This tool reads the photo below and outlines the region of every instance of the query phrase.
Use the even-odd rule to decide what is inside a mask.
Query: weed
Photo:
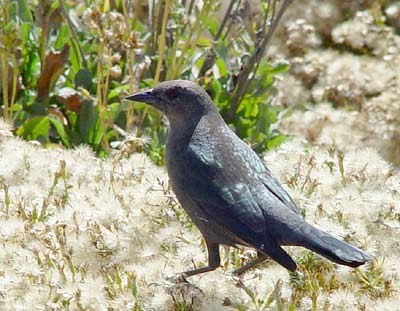
[[[253,16],[247,2],[231,0],[219,25],[216,12],[220,11],[221,1],[207,0],[202,2],[161,0],[144,7],[138,2],[129,4],[125,1],[97,1],[90,5],[83,3],[48,0],[40,2],[36,9],[31,1],[3,1],[0,16],[0,57],[2,109],[3,117],[14,124],[16,134],[28,140],[37,140],[45,144],[58,143],[71,147],[84,143],[90,145],[99,156],[109,154],[111,142],[123,139],[115,126],[137,137],[149,137],[152,143],[143,145],[132,139],[131,152],[144,150],[156,163],[162,164],[167,133],[165,120],[160,113],[142,104],[133,105],[121,100],[128,94],[142,88],[151,87],[160,81],[174,79],[189,79],[198,82],[209,92],[225,119],[239,135],[249,143],[258,153],[273,148],[286,138],[276,130],[276,125],[285,113],[271,107],[269,102],[273,93],[272,83],[276,74],[287,69],[287,64],[269,64],[262,58],[268,42],[284,11],[291,1],[269,1],[258,8],[260,13]]]

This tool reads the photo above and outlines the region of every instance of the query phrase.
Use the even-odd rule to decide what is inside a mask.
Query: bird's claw
[[[166,278],[166,280],[172,283],[178,284],[179,283],[190,283],[187,280],[187,275],[184,273],[178,273],[174,275]]]

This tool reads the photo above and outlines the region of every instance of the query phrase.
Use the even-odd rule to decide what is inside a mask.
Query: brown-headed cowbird
[[[285,245],[303,246],[339,264],[354,267],[360,266],[372,257],[357,248],[339,240],[309,224],[303,219],[293,201],[252,149],[247,146],[227,125],[217,110],[208,94],[198,85],[189,81],[175,80],[160,83],[153,89],[127,96],[129,100],[147,103],[164,113],[169,121],[170,128],[166,149],[166,164],[172,188],[182,206],[203,235],[208,249],[208,266],[184,272],[183,276],[190,276],[216,269],[220,265],[219,244],[231,246],[242,245],[256,249],[258,254],[257,258],[234,272],[240,274],[269,257],[291,271],[296,270],[296,264],[280,246]]]

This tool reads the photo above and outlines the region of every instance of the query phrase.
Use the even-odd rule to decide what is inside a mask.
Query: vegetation
[[[109,0],[88,2],[55,0],[40,1],[36,4],[32,1],[22,0],[18,1],[2,0],[0,17],[1,107],[3,117],[14,124],[16,134],[30,140],[37,140],[43,143],[62,143],[66,148],[88,143],[99,156],[109,153],[111,146],[122,146],[117,142],[122,140],[130,146],[124,150],[131,152],[144,149],[156,163],[162,163],[166,133],[164,121],[161,114],[142,104],[133,105],[122,100],[126,95],[142,88],[151,87],[160,81],[174,79],[190,79],[198,82],[209,92],[226,120],[235,129],[239,136],[248,141],[259,153],[277,145],[285,138],[272,127],[278,120],[281,112],[268,105],[271,95],[274,76],[287,68],[286,64],[271,65],[262,57],[268,42],[283,12],[291,1],[268,1],[260,7],[258,13],[251,12],[246,2],[231,0],[226,10],[220,7],[222,2],[217,0],[193,1],[149,1],[150,6],[142,6],[140,1]]]
[[[215,271],[189,278],[187,282],[174,282],[176,273],[205,265],[207,261],[205,245],[199,232],[177,206],[176,200],[167,184],[168,177],[164,169],[155,165],[142,153],[136,153],[129,157],[121,157],[121,152],[115,152],[105,159],[98,159],[88,147],[79,147],[72,150],[64,148],[46,148],[12,137],[6,124],[0,121],[0,236],[2,248],[0,259],[0,292],[1,310],[133,310],[137,311],[158,310],[194,311],[203,310],[249,311],[288,310],[398,310],[400,289],[399,242],[399,194],[400,177],[373,149],[369,148],[343,153],[318,146],[302,145],[299,140],[285,142],[279,150],[266,154],[266,161],[273,174],[290,186],[289,190],[303,208],[307,221],[317,225],[374,255],[374,260],[356,269],[337,265],[300,247],[286,248],[299,266],[296,272],[289,272],[274,261],[267,260],[238,278],[230,273],[256,256],[254,249],[221,247],[222,266]]]
[[[311,0],[294,2],[286,13],[283,31],[278,34],[272,48],[291,62],[292,69],[280,76],[278,103],[294,111],[282,120],[279,128],[294,137],[264,156],[267,166],[288,191],[307,221],[373,255],[374,260],[357,269],[336,265],[300,247],[286,248],[298,265],[296,273],[289,272],[269,259],[238,278],[230,273],[256,256],[252,249],[221,247],[222,267],[205,275],[194,276],[186,282],[174,282],[174,273],[206,264],[206,250],[200,234],[180,207],[169,186],[167,172],[138,151],[146,151],[156,163],[162,163],[166,126],[161,114],[143,105],[123,102],[126,95],[166,79],[180,78],[198,81],[209,93],[230,125],[259,152],[275,145],[284,138],[275,129],[284,111],[275,110],[268,103],[274,90],[271,85],[276,73],[287,69],[285,64],[270,65],[259,57],[268,39],[267,5],[253,14],[244,3],[256,1],[191,1],[139,1],[135,0],[75,1],[0,0],[0,112],[7,122],[0,118],[0,284],[1,310],[361,310],[398,310],[400,294],[400,247],[400,178],[398,166],[400,162],[400,78],[398,74],[400,19],[399,1],[327,1]],[[273,8],[273,1],[267,1],[270,5],[268,15],[278,17],[281,11]],[[69,148],[48,148],[52,144],[61,144]],[[34,143],[15,138],[16,133]]]

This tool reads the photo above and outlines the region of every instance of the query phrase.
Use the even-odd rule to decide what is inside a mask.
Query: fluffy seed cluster
[[[394,27],[397,31],[400,30],[400,3],[398,2],[392,2],[386,7],[385,12],[387,18],[389,23]]]
[[[285,107],[293,107],[295,111],[289,118],[284,120],[281,130],[290,135],[299,136],[315,144],[332,144],[341,151],[367,146],[376,148],[385,159],[395,164],[400,164],[400,104],[399,100],[400,80],[399,69],[400,61],[400,37],[396,32],[393,18],[398,12],[396,3],[387,3],[381,10],[383,16],[375,14],[379,5],[373,1],[325,1],[324,5],[332,9],[331,18],[326,20],[326,25],[321,25],[321,9],[299,11],[300,2],[295,3],[289,8],[287,20],[283,24],[288,33],[275,39],[282,44],[275,47],[280,53],[290,57],[290,71],[277,79],[276,86],[278,93],[275,104]],[[310,45],[306,29],[314,35],[332,43],[330,49],[323,49],[322,45]],[[305,39],[300,41],[294,52],[291,37]],[[349,16],[349,20],[343,20],[345,15]],[[299,107],[308,109],[295,110]],[[337,8],[331,8],[335,3]],[[281,48],[284,41],[285,48]],[[337,109],[330,109],[329,105]],[[387,19],[388,25],[384,24]]]
[[[6,124],[0,122],[0,242],[2,255],[0,259],[0,294],[3,310],[159,310],[262,310],[278,308],[309,309],[313,306],[335,310],[336,305],[346,306],[346,310],[361,308],[371,310],[382,305],[396,307],[400,287],[398,259],[399,254],[400,176],[372,149],[361,149],[342,153],[333,148],[307,147],[296,141],[286,143],[278,150],[267,155],[265,161],[273,172],[284,184],[300,207],[307,220],[333,234],[373,253],[376,257],[374,261],[357,270],[335,265],[301,248],[288,249],[299,265],[298,272],[291,274],[274,262],[267,262],[248,272],[241,278],[234,277],[229,273],[256,255],[252,250],[222,248],[222,268],[210,273],[191,278],[189,283],[179,283],[174,277],[174,273],[206,264],[206,254],[201,237],[178,205],[169,189],[164,169],[154,166],[145,155],[135,154],[125,159],[119,151],[107,159],[98,159],[85,147],[67,151],[58,147],[46,148],[12,137]]]
[[[115,49],[117,48],[132,49],[136,48],[139,46],[137,33],[131,30],[131,28],[123,14],[113,11],[103,13],[99,5],[91,5],[82,13],[82,21],[94,34],[99,41]]]
[[[299,19],[291,23],[287,27],[287,32],[288,36],[287,43],[288,48],[292,55],[302,54],[306,49],[319,47],[321,43],[320,37],[316,34],[314,26],[306,23],[304,19]]]
[[[393,163],[400,163],[400,154],[399,150],[400,142],[400,103],[399,98],[400,76],[396,70],[397,62],[387,62],[366,56],[362,57],[330,51],[309,52],[305,57],[293,59],[292,73],[297,79],[291,78],[290,74],[275,85],[283,91],[291,84],[294,92],[297,96],[281,96],[276,99],[286,106],[296,107],[299,103],[304,104],[309,100],[317,104],[312,106],[306,111],[297,110],[289,118],[285,119],[281,129],[289,134],[302,136],[312,142],[335,142],[336,147],[342,150],[355,147],[370,146],[377,148],[385,158]],[[351,145],[345,142],[350,136],[354,136]],[[330,108],[329,104],[334,107],[339,109]],[[298,80],[303,81],[299,85]],[[311,90],[308,92],[306,86]]]
[[[296,55],[296,52],[303,51],[307,48],[314,48],[320,46],[323,40],[330,40],[332,31],[338,24],[342,22],[344,17],[351,16],[361,10],[373,9],[380,6],[377,0],[355,0],[357,1],[329,0],[322,1],[316,0],[297,0],[289,6],[274,36],[273,44],[268,48],[268,54],[272,57],[284,57],[290,55]],[[387,3],[386,16],[391,21],[396,21],[397,7],[395,3],[392,5]],[[292,45],[293,37],[296,44]]]
[[[395,55],[399,53],[399,45],[398,38],[391,27],[378,26],[370,11],[361,11],[356,13],[354,18],[335,27],[332,32],[332,38],[335,43],[340,44],[344,44],[358,51],[362,51],[365,49],[372,52],[373,55],[388,60],[392,59]]]

